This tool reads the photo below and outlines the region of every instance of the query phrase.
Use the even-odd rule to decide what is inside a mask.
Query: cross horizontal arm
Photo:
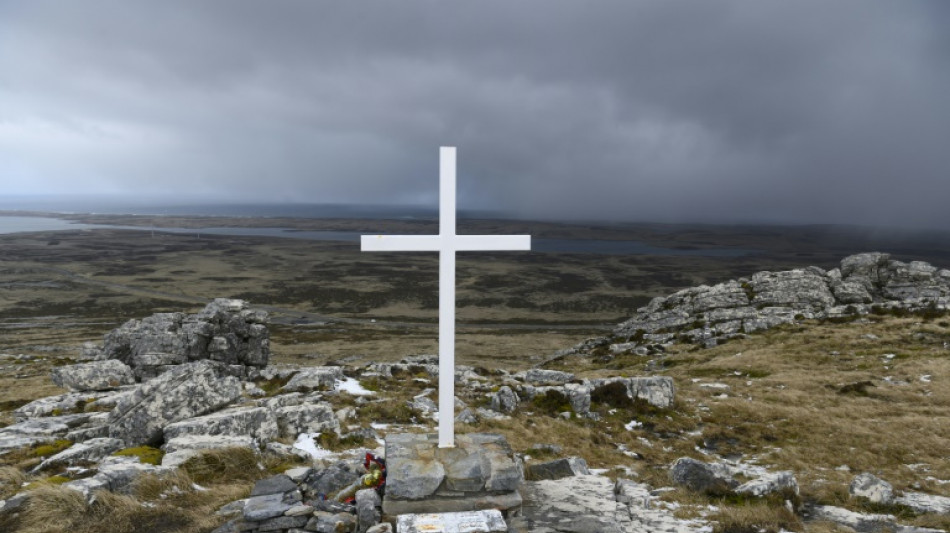
[[[526,251],[531,249],[531,240],[530,235],[459,235],[454,237],[454,249],[457,251]]]
[[[442,242],[440,237],[436,235],[361,235],[361,251],[440,251]]]

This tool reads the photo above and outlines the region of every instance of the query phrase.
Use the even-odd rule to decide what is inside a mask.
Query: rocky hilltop
[[[938,268],[926,262],[914,261],[907,263],[891,259],[890,254],[873,252],[853,255],[843,259],[839,268],[825,270],[816,266],[779,272],[764,271],[747,278],[741,278],[709,286],[704,285],[681,290],[668,296],[655,298],[628,320],[622,323],[608,336],[590,339],[557,355],[598,352],[609,354],[632,352],[644,355],[663,349],[663,345],[675,342],[695,343],[708,347],[755,332],[808,319],[844,319],[872,314],[895,314],[932,311],[941,312],[950,309],[950,270]]]
[[[102,507],[122,494],[151,499],[124,504],[132,512],[173,511],[190,499],[213,500],[203,526],[188,531],[245,532],[391,532],[395,522],[399,533],[432,530],[406,516],[489,505],[494,514],[463,518],[485,525],[464,531],[729,533],[802,531],[808,523],[833,523],[857,532],[932,533],[949,529],[950,499],[942,488],[950,473],[939,426],[941,411],[950,399],[944,385],[950,325],[950,272],[921,262],[901,263],[880,252],[845,257],[839,268],[765,272],[715,285],[690,288],[652,301],[607,337],[592,339],[558,355],[562,369],[534,368],[520,372],[456,365],[458,447],[423,458],[419,441],[431,440],[437,414],[433,385],[438,381],[437,356],[419,355],[398,360],[312,366],[274,365],[271,360],[267,314],[239,300],[217,299],[196,314],[164,313],[129,321],[106,335],[102,344],[81,347],[82,363],[52,367],[51,380],[68,391],[16,407],[14,423],[0,428],[0,463],[0,499],[0,530],[18,531],[51,506],[67,531],[79,523],[55,506],[90,519],[108,514]],[[913,313],[941,317],[919,334],[924,343],[916,352],[886,353],[875,335],[861,334],[863,355],[852,344],[798,356],[808,380],[777,367],[763,368],[764,354],[723,353],[728,362],[715,361],[719,343],[742,338],[768,343],[768,328],[809,319],[883,319]],[[903,456],[904,443],[868,442],[878,427],[840,428],[854,439],[843,443],[846,454],[832,454],[828,440],[804,449],[804,421],[815,419],[816,407],[789,410],[812,396],[822,409],[843,405],[864,423],[894,422],[896,406],[919,405],[911,423],[934,423],[934,445]],[[219,467],[247,484],[217,501],[195,480]],[[847,379],[860,381],[819,383],[813,372],[816,359]],[[654,365],[631,354],[660,355],[678,364]],[[475,444],[491,445],[484,461],[464,451]],[[893,455],[885,477],[873,461]],[[745,425],[763,406],[767,411],[758,425]],[[384,474],[378,466],[387,460],[403,465]],[[567,353],[590,355],[589,361],[566,361]],[[838,439],[839,428],[820,428]]]

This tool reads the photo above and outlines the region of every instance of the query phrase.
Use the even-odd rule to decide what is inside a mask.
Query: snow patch
[[[292,447],[302,450],[307,453],[314,459],[321,459],[333,456],[333,452],[321,447],[316,441],[320,434],[321,433],[301,433]]]
[[[346,379],[336,381],[335,386],[335,390],[348,393],[349,394],[357,396],[366,396],[375,394],[374,392],[364,388],[359,382],[359,381],[353,378],[344,378]]]

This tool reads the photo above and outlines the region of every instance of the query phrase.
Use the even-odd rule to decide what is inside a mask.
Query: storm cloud
[[[950,7],[946,1],[822,0],[615,1],[344,2],[278,1],[48,2],[0,2],[0,195],[73,194],[231,202],[392,203],[436,205],[438,145],[459,146],[459,199],[462,208],[502,210],[521,217],[724,222],[751,221],[861,224],[945,227],[950,219]]]

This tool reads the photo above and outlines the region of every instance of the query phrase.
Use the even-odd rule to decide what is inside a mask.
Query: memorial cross
[[[439,251],[439,415],[439,447],[446,448],[454,447],[455,303],[455,253],[461,251],[507,251],[530,250],[530,235],[456,235],[456,151],[455,147],[440,147],[440,180],[439,235],[361,235],[361,251]]]

